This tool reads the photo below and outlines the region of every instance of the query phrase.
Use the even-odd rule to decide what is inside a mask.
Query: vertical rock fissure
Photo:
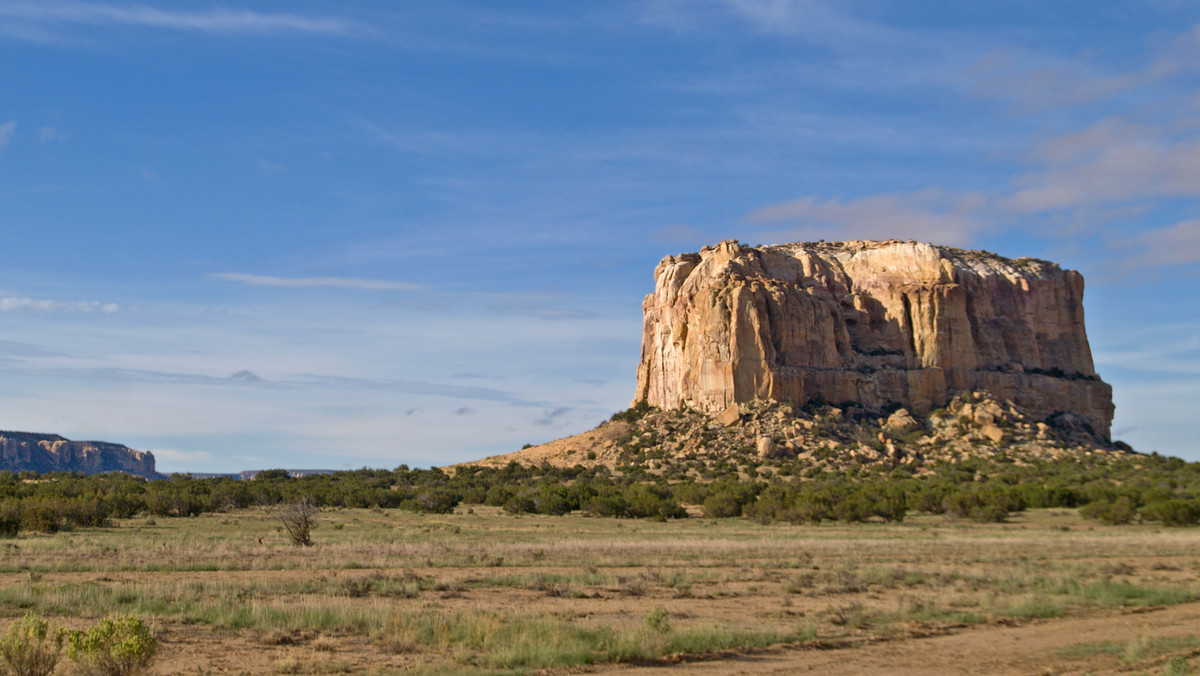
[[[906,333],[909,355],[911,355],[909,362],[910,367],[921,367],[923,364],[917,349],[916,338],[916,319],[914,315],[911,301],[907,293],[901,294],[904,316],[908,324]]]

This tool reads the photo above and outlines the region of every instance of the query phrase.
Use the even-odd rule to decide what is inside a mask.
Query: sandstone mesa
[[[1114,409],[1110,386],[1096,376],[1084,325],[1082,275],[1049,262],[1026,258],[1011,260],[992,254],[903,241],[802,243],[752,248],[728,240],[697,253],[666,257],[655,269],[655,291],[645,299],[642,355],[634,401],[669,410],[683,406],[716,415],[734,404],[757,400],[853,402],[871,410],[900,405],[922,416],[947,404],[956,393],[983,391],[1039,420],[1063,413],[1079,416],[1100,443],[1108,442]]]

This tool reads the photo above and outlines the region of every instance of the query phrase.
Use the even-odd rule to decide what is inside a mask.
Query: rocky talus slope
[[[635,400],[663,409],[686,407],[715,415],[733,404],[760,400],[853,402],[871,410],[900,405],[921,416],[947,404],[956,393],[984,391],[999,401],[1011,400],[1026,415],[1042,420],[1063,411],[1077,416],[1093,433],[1098,443],[1108,442],[1113,410],[1110,387],[1096,376],[1084,326],[1082,275],[1049,262],[1026,258],[1012,260],[988,253],[898,241],[789,244],[754,248],[727,241],[696,253],[665,257],[655,271],[655,291],[644,300],[643,346]]]
[[[902,408],[885,414],[853,405],[810,404],[801,408],[767,399],[732,405],[717,417],[686,408],[668,410],[639,406],[619,414],[590,432],[473,463],[499,467],[511,461],[569,467],[604,465],[615,469],[645,467],[678,477],[709,478],[726,475],[731,468],[747,474],[848,469],[857,465],[886,466],[912,465],[918,475],[939,461],[956,462],[973,458],[1003,459],[1020,462],[1129,452],[1125,444],[1099,444],[1078,416],[1064,412],[1043,420],[1026,415],[1012,401],[999,402],[983,391],[956,395],[945,405],[922,417]]]
[[[155,460],[152,453],[134,450],[119,444],[90,441],[70,441],[58,435],[0,431],[0,470],[19,471],[31,470],[43,473],[65,471],[89,474],[117,471],[149,478],[164,478],[155,471]]]

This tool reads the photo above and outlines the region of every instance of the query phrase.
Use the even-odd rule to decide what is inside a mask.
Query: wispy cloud
[[[1200,194],[1200,130],[1172,125],[1153,125],[1134,122],[1124,117],[1110,117],[1081,130],[1052,139],[1034,148],[1032,156],[1041,165],[1018,179],[1019,188],[1007,201],[1005,205],[1017,212],[1026,213],[1150,198],[1175,197],[1193,197]]]
[[[16,120],[0,124],[0,151],[1,153],[10,142],[16,127]]]
[[[1,297],[0,302],[0,312],[23,311],[46,312],[67,312],[100,313],[110,314],[119,311],[119,306],[114,303],[103,303],[96,301],[78,301],[70,302],[56,301],[23,297]]]
[[[809,0],[655,0],[647,4],[642,17],[643,22],[682,32],[727,30],[731,21],[738,22],[758,32],[783,36],[801,36],[814,41],[834,45],[845,42],[853,44],[876,40],[890,32],[886,27],[859,18],[842,10],[843,5]]]
[[[274,174],[283,171],[287,168],[284,164],[263,159],[258,159],[257,164],[261,171],[267,174]]]
[[[0,5],[0,17],[42,27],[59,25],[128,26],[219,35],[266,35],[311,34],[335,36],[344,36],[367,33],[366,27],[344,19],[326,16],[310,16],[286,13],[268,13],[245,10],[214,9],[205,11],[166,10],[139,5],[120,6],[105,4],[77,2],[16,2]],[[9,34],[19,36],[23,34],[9,29]],[[29,30],[24,34],[35,34]]]
[[[1143,232],[1129,239],[1126,243],[1136,250],[1141,249],[1141,255],[1136,258],[1136,263],[1159,266],[1186,265],[1200,263],[1200,219],[1191,219],[1166,227]]]
[[[374,291],[412,291],[426,289],[422,285],[395,281],[348,277],[283,277],[236,273],[215,273],[206,276],[210,279],[243,284],[248,286],[292,288],[335,288]]]
[[[41,142],[56,142],[63,143],[69,139],[70,133],[59,130],[51,126],[43,126],[37,130],[37,139]]]
[[[1007,102],[1015,112],[1026,114],[1040,112],[1063,107],[1087,104],[1125,92],[1146,80],[1146,73],[1140,72],[1109,74],[1085,61],[1054,58],[1043,55],[1024,54],[1005,50],[986,54],[964,73],[969,83],[969,91],[976,96],[997,99]]]
[[[786,228],[760,235],[784,239],[909,238],[970,246],[983,234],[1011,226],[1060,243],[1070,238],[1102,259],[1118,251],[1123,264],[1108,267],[1124,274],[1148,265],[1189,265],[1200,262],[1200,228],[1192,212],[1166,214],[1171,208],[1200,196],[1200,102],[1191,85],[1195,55],[1200,54],[1199,25],[1144,56],[1143,62],[1106,69],[1089,53],[1070,58],[1016,51],[992,53],[960,76],[959,85],[975,95],[1007,102],[1025,130],[994,158],[1015,163],[1012,169],[981,190],[946,190],[935,188],[904,193],[876,193],[847,199],[816,194],[765,206],[745,217],[753,224],[780,223]],[[1158,228],[1145,215],[1157,209]]]
[[[989,223],[977,215],[987,204],[987,198],[981,193],[953,193],[932,189],[914,193],[873,195],[849,200],[837,198],[823,200],[812,195],[798,200],[767,206],[748,215],[746,220],[759,223],[784,222],[794,224],[781,234],[786,238],[806,239],[825,238],[838,240],[851,239],[915,239],[953,245],[964,245]]]
[[[521,407],[545,407],[547,402],[528,400],[513,392],[493,388],[449,385],[411,380],[307,374],[296,374],[267,379],[249,371],[243,371],[224,377],[192,372],[156,370],[140,368],[94,367],[33,366],[8,368],[7,373],[33,376],[41,378],[65,378],[97,382],[163,384],[190,386],[252,386],[266,390],[284,391],[321,390],[373,391],[432,397],[500,403]]]

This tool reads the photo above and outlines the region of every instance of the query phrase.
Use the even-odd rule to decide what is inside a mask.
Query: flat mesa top
[[[729,244],[745,248],[792,257],[802,253],[844,263],[852,259],[863,257],[872,258],[877,255],[898,254],[906,258],[927,260],[946,259],[959,268],[985,274],[998,272],[1009,275],[1037,275],[1061,269],[1059,265],[1051,261],[1030,257],[1009,258],[989,251],[965,249],[908,240],[893,240],[863,240],[800,242],[765,245],[750,247],[731,240],[714,246],[704,247],[701,252]]]

